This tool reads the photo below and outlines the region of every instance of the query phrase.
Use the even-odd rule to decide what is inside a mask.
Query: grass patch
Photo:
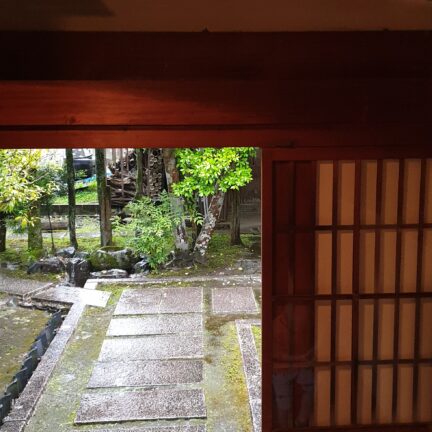
[[[12,278],[28,280],[43,282],[57,282],[62,278],[63,274],[45,274],[39,273],[31,274],[27,274],[26,270],[22,269],[11,270],[5,269],[0,269],[0,275],[2,274],[5,276]]]
[[[98,204],[97,186],[96,182],[91,182],[87,188],[83,189],[76,190],[76,204]],[[55,205],[68,205],[68,198],[67,194],[65,195],[57,196],[52,203]]]
[[[0,366],[1,370],[0,379],[0,395],[4,389],[11,381],[13,376],[21,368],[21,363],[28,352],[35,338],[38,334],[45,326],[49,319],[49,313],[35,309],[29,309],[1,306],[0,311]]]
[[[262,330],[261,326],[252,326],[251,328],[255,343],[255,344],[260,361],[262,364]]]

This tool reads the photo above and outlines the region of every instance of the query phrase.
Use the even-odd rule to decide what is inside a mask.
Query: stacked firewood
[[[113,206],[125,207],[136,195],[137,159],[135,149],[125,157],[108,166],[112,174],[107,180],[107,184],[111,190],[111,202]],[[160,194],[164,187],[164,167],[161,149],[148,149],[144,152],[143,159],[143,194],[156,199]]]
[[[109,168],[112,174],[111,176],[107,178],[107,184],[111,191],[111,204],[114,206],[123,207],[129,203],[136,195],[136,152],[134,151],[128,154],[127,158],[122,158],[121,160],[109,165]],[[146,178],[144,178],[144,185],[146,185]]]

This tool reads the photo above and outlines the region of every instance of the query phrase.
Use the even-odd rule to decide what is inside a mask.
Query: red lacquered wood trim
[[[273,162],[272,157],[273,151],[270,149],[263,149],[262,154],[262,200],[261,204],[262,208],[262,314],[262,330],[263,336],[262,347],[263,351],[262,358],[262,421],[263,431],[271,431],[273,422],[272,393],[273,357],[273,349],[272,345],[273,339],[273,248],[274,235],[273,226]]]

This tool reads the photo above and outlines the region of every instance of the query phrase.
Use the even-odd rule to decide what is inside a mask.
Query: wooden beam
[[[0,81],[0,126],[136,126],[221,126],[304,125],[384,122],[425,123],[432,121],[432,80],[425,79],[357,80],[340,80],[288,81],[150,81],[60,81],[48,82]]]
[[[432,141],[432,128],[427,124],[383,124],[365,126],[353,124],[336,127],[313,127],[273,129],[259,128],[245,128],[241,129],[223,128],[209,128],[145,129],[98,128],[86,130],[70,128],[57,130],[48,128],[23,130],[17,129],[0,129],[0,148],[110,148],[127,147],[131,148],[148,147],[212,147],[235,146],[276,147],[369,147],[364,153],[366,157],[371,147],[391,147],[395,153],[398,146],[414,146],[418,148],[429,149]]]
[[[384,77],[430,77],[432,62],[432,33],[423,31],[318,32],[244,33],[178,33],[102,32],[0,32],[0,49],[2,53],[2,66],[0,70],[0,79],[52,80],[113,79],[119,80],[130,79],[291,79],[344,78],[348,76],[359,78]]]

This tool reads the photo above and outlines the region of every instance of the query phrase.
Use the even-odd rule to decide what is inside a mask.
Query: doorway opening
[[[225,148],[216,149],[125,148],[99,149],[0,150],[22,159],[22,179],[8,186],[27,190],[17,206],[3,213],[5,251],[0,252],[0,259],[15,267],[0,271],[0,277],[9,279],[11,286],[27,279],[46,280],[53,284],[27,300],[52,303],[70,301],[101,292],[109,297],[105,307],[90,306],[86,308],[48,383],[48,391],[42,394],[25,430],[54,430],[62,423],[71,431],[78,426],[109,423],[112,428],[167,427],[196,431],[259,431],[261,427],[261,155],[256,148]],[[62,406],[53,416],[46,414],[54,402]]]

